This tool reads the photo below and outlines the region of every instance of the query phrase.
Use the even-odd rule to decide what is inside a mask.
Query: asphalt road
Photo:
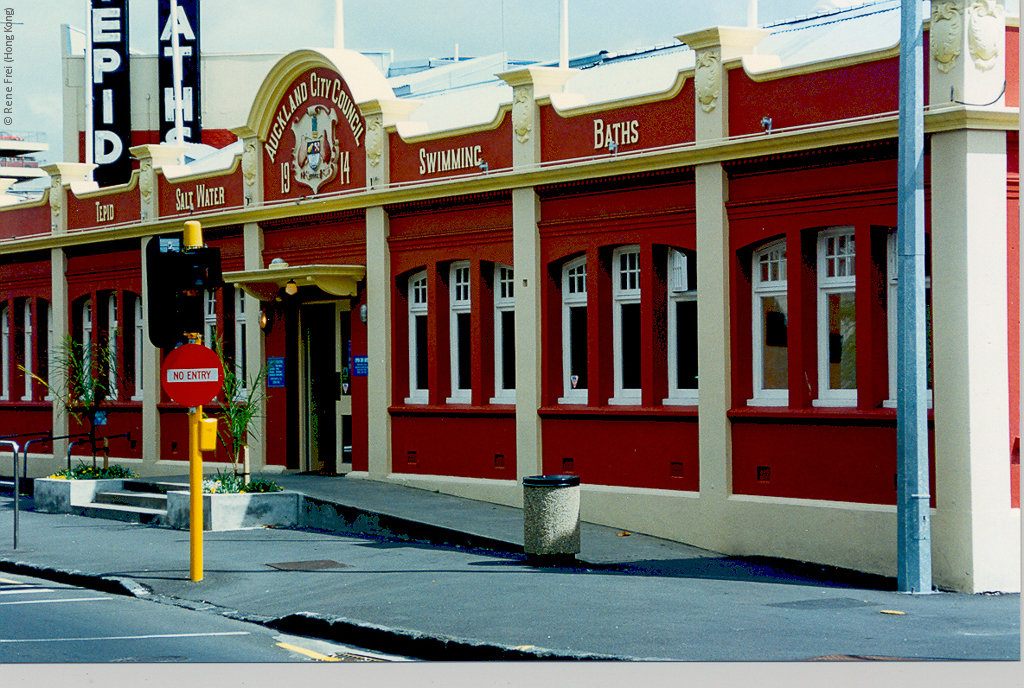
[[[36,663],[207,662],[228,663],[243,662],[386,661],[390,658],[331,643],[281,634],[258,625],[234,620],[215,614],[176,606],[93,591],[20,575],[2,574],[0,578],[0,663]]]

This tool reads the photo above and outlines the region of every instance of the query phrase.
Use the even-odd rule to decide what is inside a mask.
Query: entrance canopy
[[[336,296],[355,296],[357,292],[357,283],[365,278],[366,268],[361,265],[306,265],[296,266],[280,265],[258,270],[225,272],[223,278],[225,283],[237,285],[250,295],[262,301],[273,301],[290,282],[297,288],[303,286],[315,286],[327,293]]]

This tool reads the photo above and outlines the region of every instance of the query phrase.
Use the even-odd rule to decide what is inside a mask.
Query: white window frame
[[[133,314],[135,335],[134,340],[135,384],[134,394],[131,398],[132,401],[142,401],[144,393],[143,350],[145,336],[145,323],[143,315],[143,304],[141,295],[134,295]]]
[[[451,395],[447,398],[446,403],[471,403],[472,386],[462,387],[459,368],[460,357],[459,342],[461,342],[458,315],[471,314],[472,308],[471,290],[472,286],[471,268],[469,260],[451,263],[449,285],[449,340]],[[468,355],[472,356],[472,345]]]
[[[24,357],[24,392],[22,396],[22,401],[31,401],[33,393],[33,382],[32,373],[34,369],[33,342],[33,332],[32,303],[33,299],[26,297],[23,312],[23,335]]]
[[[641,263],[640,248],[637,244],[614,248],[612,257],[613,349],[614,372],[613,370],[614,396],[607,401],[611,405],[636,405],[641,403],[641,387],[627,389],[623,387],[623,377],[624,355],[622,348],[622,307],[626,305],[641,305]],[[629,264],[623,267],[624,260]]]
[[[119,326],[118,311],[118,299],[117,292],[112,292],[108,295],[107,302],[108,327],[107,334],[108,368],[108,386],[107,399],[114,400],[119,398],[118,381],[117,358],[118,353],[117,336]]]
[[[898,328],[898,247],[897,232],[894,230],[889,232],[887,239],[887,320],[888,374],[888,382],[889,398],[883,401],[882,406],[886,408],[897,408]],[[932,280],[930,275],[925,275],[926,311],[930,313],[931,293]],[[927,406],[933,408],[933,389],[929,387],[926,393]]]
[[[11,356],[10,344],[9,301],[0,308],[0,339],[0,358],[2,358],[2,370],[3,378],[0,387],[0,400],[9,400],[10,392]]]
[[[515,404],[516,390],[514,385],[509,386],[504,378],[504,358],[505,354],[503,346],[504,339],[503,314],[515,311],[514,287],[514,270],[511,266],[500,264],[494,264],[493,286],[494,318],[495,394],[490,402],[500,404]]]
[[[84,377],[88,378],[91,373],[91,364],[92,360],[91,351],[93,332],[92,297],[88,295],[82,305],[82,343],[83,369]]]
[[[589,308],[587,294],[587,265],[586,254],[566,263],[562,269],[562,344],[563,396],[558,399],[559,404],[586,404],[588,400],[588,388],[573,388],[570,377],[571,351],[571,332],[570,309],[576,307]]]
[[[57,363],[54,342],[53,305],[47,301],[45,305],[47,330],[46,334],[47,352],[47,390],[43,400],[52,402],[53,398],[52,388],[53,371]]]
[[[819,233],[817,243],[817,320],[818,398],[811,402],[814,407],[851,407],[857,405],[857,389],[831,389],[830,384],[830,358],[828,314],[828,296],[838,294],[849,294],[856,298],[856,275],[855,266],[856,252],[854,226],[842,226],[826,229]],[[829,253],[829,247],[845,243],[848,250],[844,252]],[[843,237],[846,241],[840,242]]]
[[[204,292],[204,319],[203,344],[209,348],[216,349],[217,345],[216,338],[218,333],[217,328],[217,311],[216,296],[217,292],[208,290]]]
[[[410,276],[408,280],[408,340],[409,362],[409,387],[410,393],[404,402],[408,404],[425,404],[429,402],[429,389],[417,387],[417,362],[418,358],[417,341],[417,329],[416,318],[422,316],[428,316],[428,288],[427,271],[423,270]],[[424,357],[428,354],[423,352]]]
[[[247,376],[248,362],[246,344],[247,331],[246,310],[246,293],[239,287],[235,287],[234,292],[234,373],[238,382],[238,387],[236,391],[235,400],[240,401],[247,399],[250,393]]]
[[[667,360],[668,374],[668,397],[662,402],[666,405],[696,405],[698,401],[698,389],[684,388],[678,387],[678,340],[677,303],[697,302],[697,289],[695,284],[689,284],[689,259],[686,254],[675,249],[669,249],[667,257]]]
[[[753,397],[747,401],[748,406],[787,406],[789,402],[789,392],[788,387],[784,389],[767,389],[763,388],[764,374],[764,356],[762,347],[764,338],[761,300],[766,297],[787,296],[787,319],[789,305],[788,301],[787,246],[784,238],[766,245],[753,253],[752,261],[752,351],[753,373],[752,383]],[[775,275],[767,280],[762,280],[761,259],[765,259],[771,274],[774,269]],[[787,340],[787,358],[789,348]]]

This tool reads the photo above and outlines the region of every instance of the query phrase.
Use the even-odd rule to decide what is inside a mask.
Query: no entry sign
[[[162,387],[174,402],[182,406],[193,407],[201,406],[211,401],[221,390],[223,383],[223,368],[218,355],[212,349],[196,344],[186,344],[173,350],[164,360],[161,371]]]

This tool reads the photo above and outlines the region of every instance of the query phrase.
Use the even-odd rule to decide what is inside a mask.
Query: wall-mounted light
[[[761,119],[760,123],[764,130],[766,134],[771,134],[772,130],[773,120],[771,116],[765,116]]]
[[[485,174],[489,172],[489,166],[487,162],[485,161],[481,161],[478,166]]]
[[[612,154],[616,154],[618,149],[618,142],[614,139],[608,139],[607,145],[608,151]]]
[[[368,308],[366,304],[361,304],[359,311],[359,315],[361,322],[365,324],[368,318]]]
[[[298,287],[294,280],[289,280],[286,284],[284,288],[285,293],[290,296],[294,296],[298,291]]]
[[[265,310],[261,310],[259,314],[258,321],[259,326],[261,330],[266,331],[269,321],[267,314]]]

